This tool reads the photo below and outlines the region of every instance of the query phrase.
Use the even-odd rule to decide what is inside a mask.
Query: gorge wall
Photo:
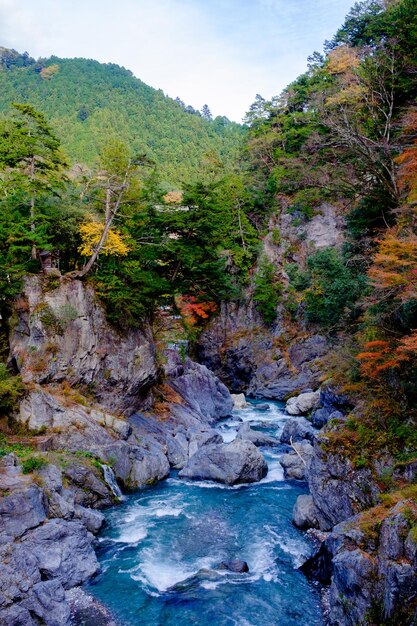
[[[176,353],[166,353],[159,366],[150,328],[122,335],[108,325],[104,313],[91,288],[78,281],[34,276],[26,280],[24,292],[18,299],[10,324],[10,364],[22,377],[26,390],[12,423],[2,425],[9,435],[0,460],[0,607],[2,624],[9,625],[46,623],[51,626],[65,626],[85,611],[104,623],[113,623],[104,608],[76,588],[97,572],[99,566],[94,551],[94,536],[103,524],[102,509],[117,503],[121,495],[119,485],[127,489],[148,485],[167,476],[171,467],[181,468],[199,447],[213,438],[211,425],[217,418],[230,414],[233,403],[225,386],[205,367],[187,359],[183,362]]]

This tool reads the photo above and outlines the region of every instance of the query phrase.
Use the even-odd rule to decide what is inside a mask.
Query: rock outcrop
[[[53,277],[53,284],[48,277],[33,276],[26,278],[23,293],[17,302],[10,340],[10,362],[21,374],[24,382],[59,383],[65,380],[72,386],[77,385],[90,386],[99,402],[113,412],[121,410],[131,411],[146,402],[147,393],[157,377],[155,350],[150,329],[144,326],[142,330],[130,331],[121,335],[108,324],[105,313],[92,288],[78,280]]]
[[[352,517],[334,527],[315,556],[309,564],[309,570],[317,573],[327,569],[331,574],[329,601],[330,608],[329,623],[335,626],[342,625],[353,626],[370,623],[381,624],[398,624],[411,625],[416,623],[417,607],[417,578],[415,574],[417,566],[417,507],[415,497],[407,498],[406,494],[396,505],[379,505],[361,514]],[[322,564],[327,560],[327,566]]]
[[[289,342],[283,337],[283,330],[278,323],[273,329],[266,329],[253,304],[239,305],[232,303],[223,303],[218,315],[214,317],[205,331],[201,334],[196,350],[197,359],[208,367],[235,393],[245,392],[249,396],[279,400],[286,400],[291,393],[319,387],[321,373],[319,360],[328,350],[327,340],[319,334]]]
[[[263,456],[251,442],[237,439],[228,444],[215,444],[203,446],[191,458],[187,464],[179,473],[180,477],[201,480],[210,480],[230,485],[257,482],[267,475],[268,467]]]
[[[309,488],[318,512],[317,516],[321,530],[331,530],[334,526],[361,511],[371,507],[377,503],[380,491],[369,468],[355,468],[349,459],[338,454],[326,452],[323,446],[323,438],[314,444],[314,454],[309,465],[308,476]]]
[[[104,520],[99,512],[75,505],[74,496],[70,489],[64,489],[62,481],[62,470],[51,464],[36,475],[40,486],[34,482],[32,477],[22,475],[17,459],[13,454],[2,458],[0,469],[0,489],[5,494],[0,499],[0,622],[6,626],[41,623],[50,626],[66,626],[70,624],[70,609],[65,600],[65,590],[79,585],[90,579],[98,570],[99,566],[92,544],[93,536],[90,531],[98,532]]]

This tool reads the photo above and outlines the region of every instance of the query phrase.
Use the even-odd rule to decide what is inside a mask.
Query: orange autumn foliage
[[[417,235],[410,231],[400,235],[397,228],[393,228],[388,230],[384,238],[378,242],[379,246],[374,258],[374,262],[368,273],[374,288],[378,291],[387,291],[389,295],[403,302],[417,298]]]
[[[392,344],[385,340],[381,340],[368,342],[364,345],[365,351],[359,353],[356,358],[361,362],[361,372],[364,377],[369,379],[373,379],[379,376],[384,371],[400,367],[402,363],[417,359],[417,331],[415,330],[411,334]]]
[[[213,301],[199,301],[196,296],[185,295],[176,297],[176,304],[186,324],[190,326],[195,326],[203,321],[203,320],[208,319],[210,314],[216,312],[217,306]]]
[[[183,192],[181,191],[171,191],[169,192],[163,196],[163,199],[166,204],[181,204],[181,203],[183,199]]]

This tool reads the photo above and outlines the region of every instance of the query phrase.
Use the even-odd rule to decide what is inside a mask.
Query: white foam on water
[[[290,555],[292,559],[294,569],[298,569],[306,560],[306,553],[305,555],[306,548],[305,543],[299,539],[295,538],[286,537],[284,538],[278,534],[275,530],[269,527],[265,527],[274,538],[274,543],[285,553]]]
[[[284,471],[279,461],[282,455],[283,454],[278,454],[268,451],[265,455],[265,459],[268,465],[268,474],[261,480],[259,484],[262,484],[276,482],[280,482],[284,481]]]
[[[174,478],[172,479],[168,479],[167,482],[173,484],[190,486],[191,487],[197,487],[207,489],[234,489],[234,487],[211,481],[178,479]]]
[[[124,529],[117,538],[112,538],[111,540],[117,543],[138,544],[142,540],[147,537],[148,532],[146,528],[142,526],[136,526],[136,527]]]
[[[199,570],[210,566],[210,560],[207,558],[200,559],[193,563],[188,565],[181,563],[181,559],[173,560],[162,560],[150,550],[144,550],[141,556],[145,558],[139,564],[140,572],[131,576],[133,580],[137,580],[148,586],[161,592],[165,592],[171,587],[195,575]]]
[[[220,433],[223,437],[224,443],[229,443],[235,440],[235,439],[237,435],[237,430],[233,429],[226,429],[228,430],[223,429],[219,429]]]
[[[266,582],[278,582],[278,571],[275,559],[274,550],[274,543],[269,541],[268,535],[266,534],[265,538],[260,538],[259,541],[254,543],[252,547],[250,570],[252,580],[258,580],[261,578]]]
[[[180,516],[183,512],[183,508],[176,508],[168,506],[160,508],[159,508],[154,511],[154,515],[159,518],[164,517],[176,517]]]

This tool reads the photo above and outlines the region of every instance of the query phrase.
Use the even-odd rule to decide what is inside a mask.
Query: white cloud
[[[322,40],[331,36],[341,22],[350,4],[348,0],[257,0],[121,0],[117,3],[112,0],[25,0],[0,0],[0,44],[39,56],[81,56],[124,65],[145,82],[198,108],[207,103],[215,114],[222,114],[239,121],[258,92],[270,98],[304,70],[307,55],[315,49],[321,49]]]

